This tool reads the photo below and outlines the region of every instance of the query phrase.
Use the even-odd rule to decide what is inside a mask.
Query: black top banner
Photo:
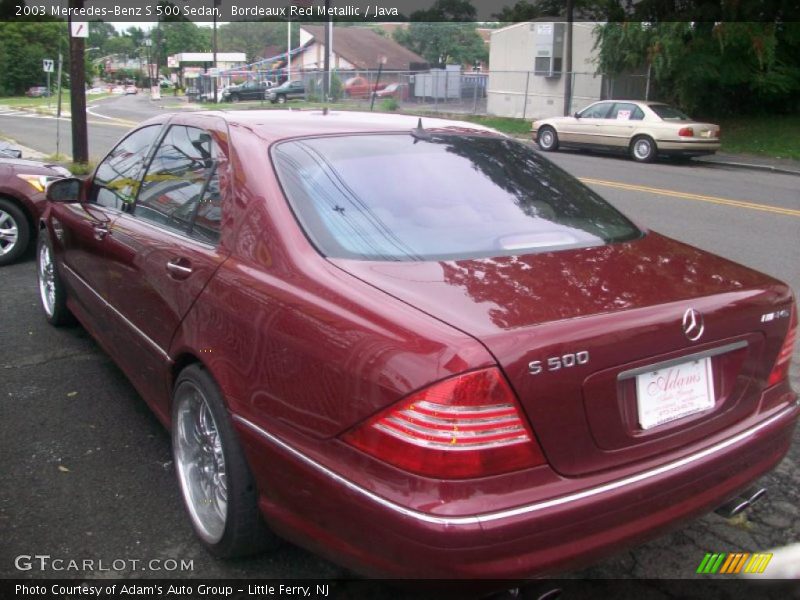
[[[45,19],[99,20],[113,22],[184,21],[204,22],[257,21],[324,21],[329,19],[358,23],[403,21],[516,22],[535,20],[567,20],[567,2],[561,0],[271,0],[0,0],[0,20],[38,21]],[[785,22],[800,21],[800,0],[598,0],[573,0],[572,19],[576,21],[643,21],[654,22],[677,21],[713,22],[722,21]]]

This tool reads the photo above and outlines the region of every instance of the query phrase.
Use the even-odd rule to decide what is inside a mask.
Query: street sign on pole
[[[56,151],[57,161],[60,157],[60,127],[62,108],[62,101],[61,90],[63,56],[59,52],[57,78],[57,95],[56,128]]]
[[[88,38],[89,32],[88,22],[78,22],[74,21],[70,23],[71,37],[82,38]]]
[[[43,59],[43,70],[47,75],[47,89],[46,93],[48,101],[48,110],[50,107],[50,95],[51,97],[50,89],[50,75],[54,70],[54,61],[51,59]]]

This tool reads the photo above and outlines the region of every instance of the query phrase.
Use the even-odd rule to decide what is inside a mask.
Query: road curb
[[[764,171],[789,175],[800,176],[800,171],[794,170],[772,165],[765,165],[749,163],[719,161],[705,160],[694,160],[695,164],[700,164],[715,167],[729,167],[737,169],[744,169]]]
[[[10,138],[4,138],[7,142],[22,151],[22,155],[21,158],[25,160],[37,160],[41,161],[45,159],[49,155],[45,153],[41,152],[29,147],[25,146]]]

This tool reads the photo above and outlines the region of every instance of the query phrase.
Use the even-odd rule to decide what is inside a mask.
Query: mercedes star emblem
[[[702,335],[704,331],[704,323],[702,315],[693,308],[689,308],[684,313],[682,321],[682,326],[685,336],[691,341],[697,341]]]

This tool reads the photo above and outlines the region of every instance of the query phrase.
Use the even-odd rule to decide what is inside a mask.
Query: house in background
[[[566,78],[572,76],[572,88],[570,114],[588,104],[601,98],[603,91],[603,77],[594,74],[596,53],[593,32],[597,22],[577,22],[573,24],[573,44],[572,75],[565,73],[563,67],[566,33],[566,24],[546,21],[517,23],[491,32],[487,110],[492,115],[533,119],[564,115],[565,84]]]
[[[384,58],[383,69],[387,71],[415,71],[428,67],[422,57],[399,44],[389,37],[384,37],[369,28],[361,27],[334,27],[331,57],[331,69],[357,71],[376,70]],[[316,26],[302,24],[300,30],[300,46],[302,50],[292,58],[292,71],[303,70],[324,70],[325,54],[325,26]]]

